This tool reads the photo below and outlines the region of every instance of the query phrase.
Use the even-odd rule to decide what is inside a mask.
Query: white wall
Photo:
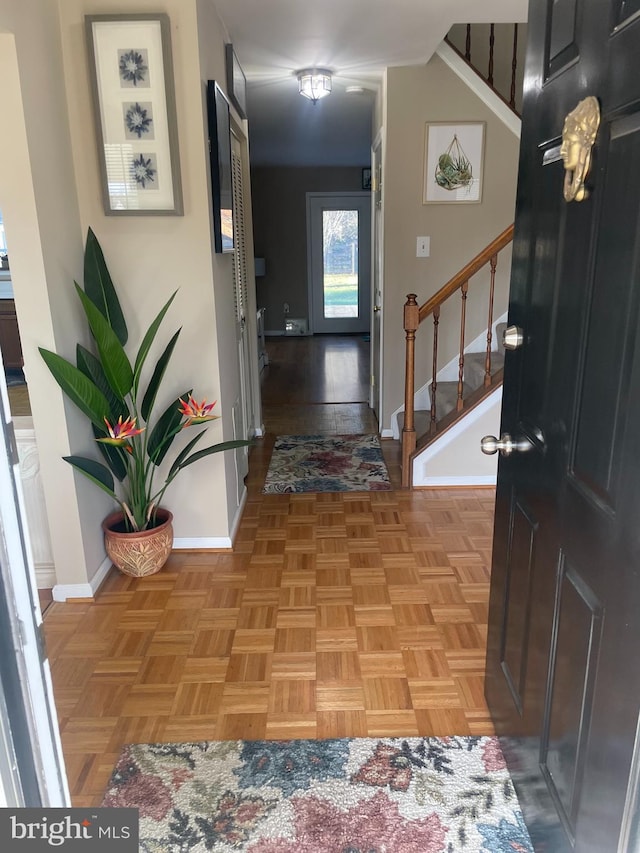
[[[42,477],[58,583],[85,583],[97,570],[105,556],[98,525],[108,509],[108,502],[89,482],[77,482],[71,469],[60,457],[76,449],[86,430],[86,420],[66,401],[42,361],[36,347],[65,350],[68,340],[78,337],[81,322],[71,282],[82,274],[82,239],[67,119],[56,5],[46,0],[18,3],[13,0],[0,0],[0,75],[3,92],[3,114],[0,138],[0,197],[11,260],[12,278],[34,423],[41,460]]]
[[[83,234],[90,225],[98,235],[129,324],[130,351],[134,351],[151,320],[176,287],[180,291],[162,327],[166,329],[153,353],[157,356],[176,327],[184,327],[156,404],[158,413],[178,395],[193,386],[195,395],[218,401],[216,412],[223,417],[210,425],[202,446],[231,438],[231,409],[237,393],[237,356],[231,346],[233,319],[231,258],[212,255],[203,81],[212,71],[217,79],[223,79],[223,32],[210,0],[137,0],[135,12],[165,12],[170,16],[180,156],[185,216],[109,217],[103,214],[92,106],[88,81],[83,15],[131,10],[114,0],[59,0],[65,75],[72,138],[71,145]],[[212,456],[183,471],[167,493],[164,502],[173,512],[175,537],[208,547],[223,543],[229,534],[230,522],[227,512],[227,493],[234,494],[235,483],[226,483],[231,471],[222,455]],[[89,436],[77,451],[90,448]],[[154,364],[153,354],[149,361],[149,372]]]
[[[481,439],[486,435],[499,435],[502,394],[501,386],[432,444],[413,461],[413,488],[423,487],[496,485],[498,455],[486,455],[481,452],[480,445]]]

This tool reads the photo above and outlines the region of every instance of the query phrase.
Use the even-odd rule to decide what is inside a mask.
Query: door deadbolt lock
[[[504,456],[509,456],[516,451],[520,453],[530,451],[534,446],[532,442],[525,436],[515,440],[509,433],[504,433],[499,439],[494,436],[488,435],[481,439],[481,451],[487,455],[492,455],[498,452]]]
[[[506,350],[515,350],[522,346],[524,339],[524,334],[522,329],[516,325],[510,325],[503,331],[503,345]]]

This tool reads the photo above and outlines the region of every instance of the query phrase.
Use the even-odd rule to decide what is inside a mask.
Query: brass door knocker
[[[594,96],[589,96],[580,102],[565,118],[562,135],[562,143],[560,153],[563,160],[565,172],[564,183],[564,197],[567,202],[572,201],[580,202],[588,198],[589,192],[585,185],[585,181],[590,170],[592,149],[600,123],[600,110],[598,101]]]

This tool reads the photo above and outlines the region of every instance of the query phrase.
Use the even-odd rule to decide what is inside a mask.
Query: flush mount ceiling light
[[[332,87],[332,75],[329,70],[320,68],[310,68],[299,71],[297,75],[299,86],[299,93],[310,100],[314,103],[331,93]]]

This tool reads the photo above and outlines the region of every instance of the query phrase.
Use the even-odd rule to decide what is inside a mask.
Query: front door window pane
[[[323,309],[325,318],[358,318],[358,210],[323,210]]]

